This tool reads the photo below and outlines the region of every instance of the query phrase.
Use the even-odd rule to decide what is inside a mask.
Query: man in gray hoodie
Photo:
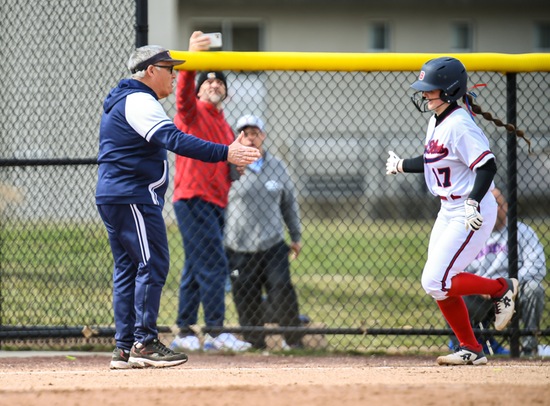
[[[236,127],[237,132],[244,131],[243,145],[255,147],[261,152],[262,157],[252,165],[238,167],[240,179],[233,182],[229,195],[229,201],[226,211],[226,222],[224,243],[228,257],[233,294],[241,326],[261,326],[267,322],[277,322],[281,326],[300,326],[297,296],[291,281],[289,256],[296,259],[301,249],[301,230],[299,210],[293,182],[284,163],[264,149],[263,145],[266,137],[263,121],[258,116],[246,115],[238,120]],[[257,349],[266,349],[265,335],[261,332],[246,332],[243,337]],[[302,348],[302,333],[284,333],[283,348]],[[289,246],[285,241],[285,224],[288,229],[291,241]],[[262,296],[264,289],[266,297],[264,301]]]

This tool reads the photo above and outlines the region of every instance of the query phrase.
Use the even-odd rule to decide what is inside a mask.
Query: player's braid
[[[508,123],[504,123],[499,119],[493,117],[491,113],[487,112],[484,112],[480,106],[474,103],[474,98],[471,94],[467,93],[463,97],[463,101],[469,105],[471,109],[474,113],[479,114],[485,119],[494,123],[498,127],[505,127],[508,132],[513,132],[518,137],[524,139],[527,143],[530,151],[531,144],[529,140],[525,136],[524,131],[516,129],[515,125]]]

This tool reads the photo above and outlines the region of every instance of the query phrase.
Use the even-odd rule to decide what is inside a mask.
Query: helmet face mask
[[[465,67],[459,60],[451,57],[441,57],[427,61],[421,69],[418,80],[410,86],[417,91],[410,97],[416,108],[421,112],[427,112],[427,106],[421,96],[422,92],[436,90],[441,90],[440,99],[446,103],[451,103],[456,101],[466,94],[468,77]]]
[[[423,96],[423,91],[416,91],[410,97],[415,107],[419,112],[424,113],[430,112],[429,108],[428,107],[429,100],[424,97]]]

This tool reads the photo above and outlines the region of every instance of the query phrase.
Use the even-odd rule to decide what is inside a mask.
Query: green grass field
[[[433,300],[424,293],[420,285],[420,277],[425,259],[431,222],[405,221],[382,221],[364,222],[316,220],[304,224],[304,247],[300,258],[292,263],[293,280],[299,297],[301,312],[308,315],[313,321],[331,328],[374,328],[395,329],[418,328],[434,329],[445,328],[445,324]],[[30,224],[4,224],[1,229],[1,257],[2,325],[79,326],[112,326],[111,293],[112,260],[103,224],[54,224],[46,225]],[[344,350],[384,349],[393,347],[422,348],[444,345],[445,338],[430,336],[352,336],[335,335],[327,338],[332,347]],[[184,256],[179,232],[176,225],[169,225],[168,230],[171,253],[171,268],[162,299],[159,325],[173,326],[176,315],[180,272],[183,265]],[[540,222],[533,224],[549,254],[550,222]],[[237,317],[230,293],[226,297],[226,325],[237,325]]]

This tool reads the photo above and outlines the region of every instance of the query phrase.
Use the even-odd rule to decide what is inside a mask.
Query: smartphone
[[[210,44],[210,48],[221,48],[222,46],[222,34],[218,32],[214,33],[205,33],[204,35],[209,37],[211,42]]]

